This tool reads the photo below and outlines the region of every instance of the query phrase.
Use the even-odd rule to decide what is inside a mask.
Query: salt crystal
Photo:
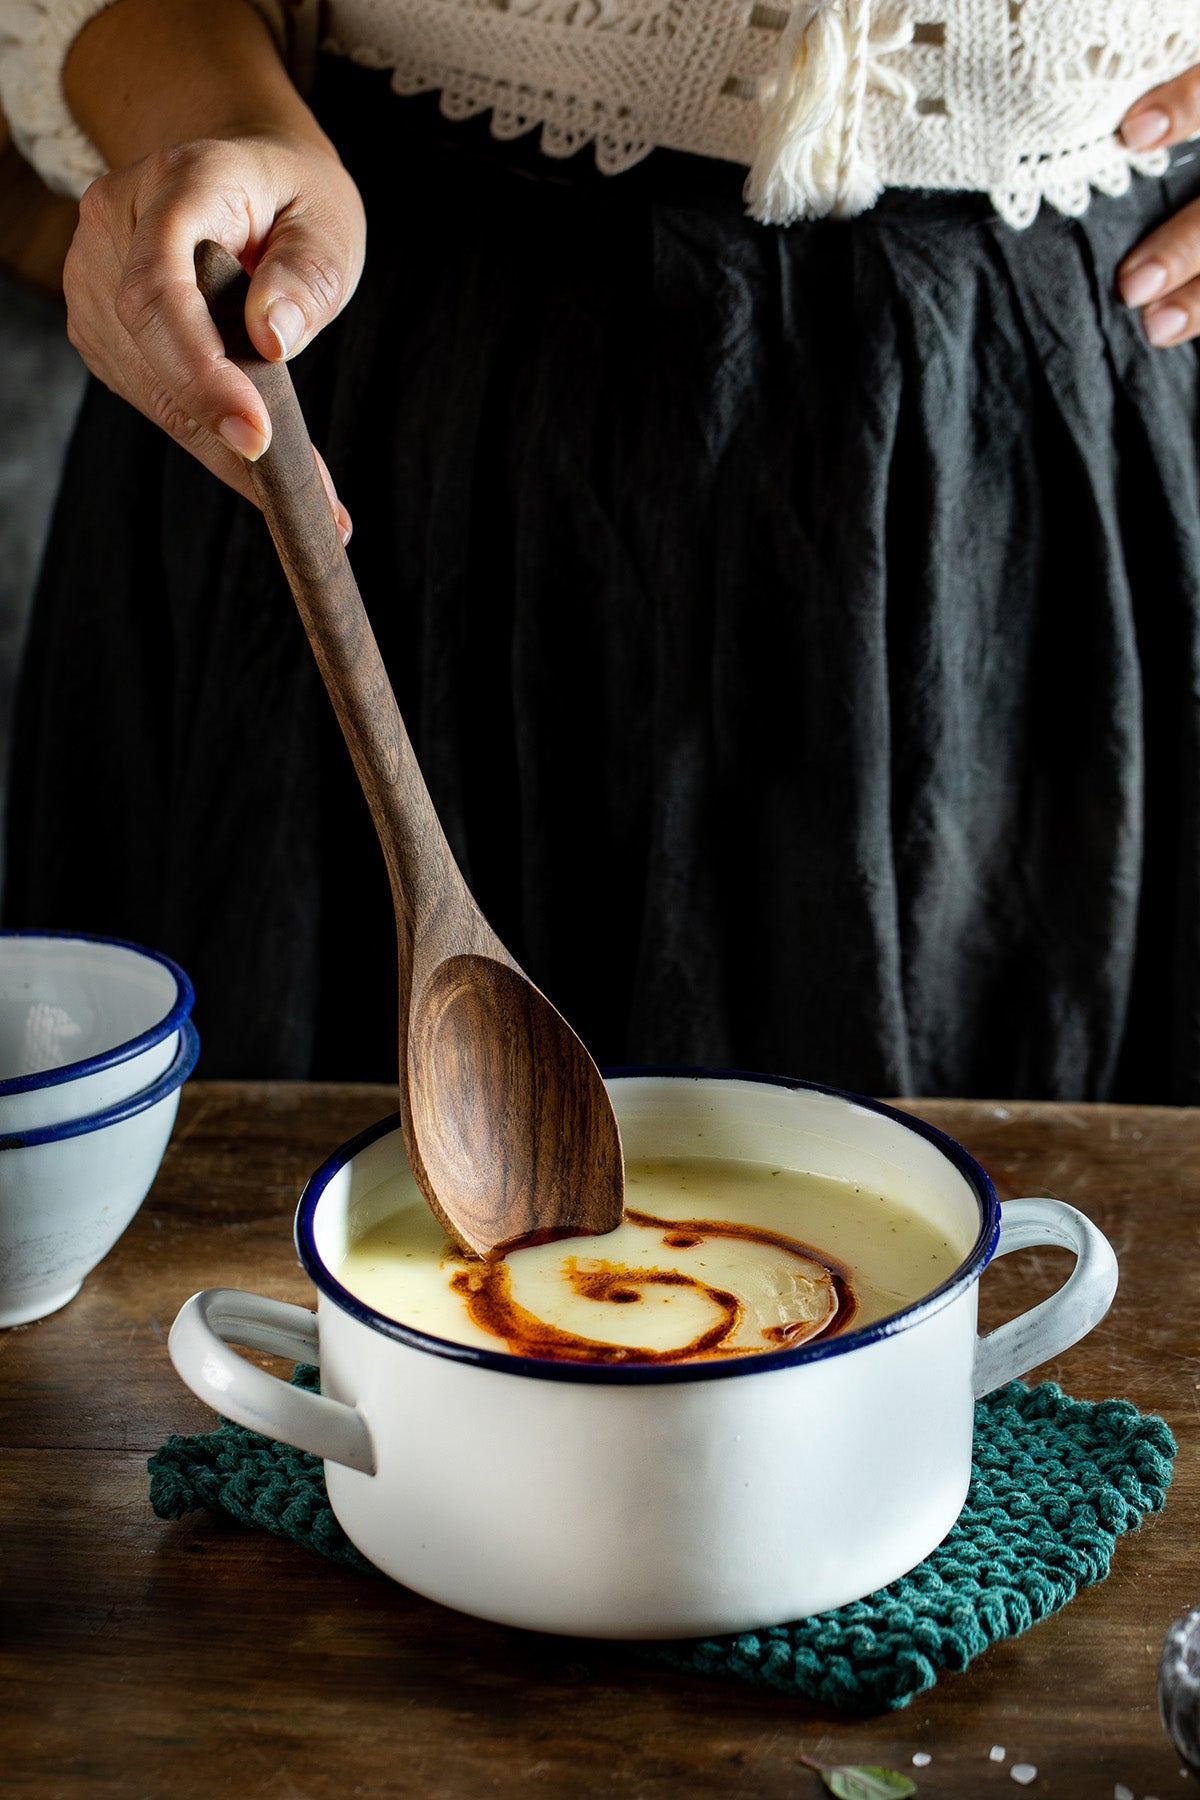
[[[1006,1752],[1005,1747],[998,1745],[993,1745],[989,1753],[990,1759],[993,1763],[1000,1763],[1004,1761],[1006,1756]]]
[[[1036,1766],[1028,1763],[1015,1763],[1010,1770],[1010,1777],[1022,1786],[1028,1786],[1037,1778],[1038,1770]]]
[[[914,1767],[926,1767],[931,1763],[932,1758],[930,1753],[921,1751],[913,1753],[911,1760]]]
[[[1122,1783],[1117,1783],[1114,1789],[1114,1800],[1136,1800],[1132,1790]]]

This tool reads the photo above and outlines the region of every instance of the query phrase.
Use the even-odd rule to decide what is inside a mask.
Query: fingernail
[[[1146,335],[1152,346],[1161,347],[1171,344],[1188,328],[1189,314],[1181,307],[1168,303],[1152,309],[1143,316]]]
[[[281,357],[286,358],[295,350],[304,334],[306,323],[304,315],[296,304],[284,298],[278,298],[269,305],[266,312],[266,322],[279,344]]]
[[[347,546],[351,538],[353,529],[349,514],[339,502],[336,509],[335,516],[343,547]]]
[[[1126,145],[1134,150],[1147,150],[1160,143],[1169,133],[1171,126],[1170,116],[1158,107],[1152,107],[1126,118],[1121,127],[1121,135]]]
[[[1145,112],[1131,114],[1121,127],[1121,136],[1131,149],[1151,149],[1162,141],[1171,129],[1171,118],[1158,106],[1148,106]]]
[[[1126,306],[1138,307],[1146,304],[1160,294],[1167,284],[1168,276],[1166,268],[1156,260],[1149,260],[1119,276],[1119,290]]]
[[[218,428],[219,435],[237,454],[250,461],[255,461],[265,452],[269,441],[257,427],[241,415],[232,415],[222,420]]]

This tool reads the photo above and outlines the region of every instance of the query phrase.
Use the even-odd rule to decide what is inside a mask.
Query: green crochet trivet
[[[635,1646],[639,1658],[687,1671],[737,1676],[842,1708],[900,1707],[934,1684],[941,1669],[962,1669],[991,1643],[1022,1632],[1065,1605],[1079,1588],[1106,1576],[1117,1537],[1163,1506],[1176,1446],[1166,1423],[1124,1401],[1082,1402],[1048,1382],[1032,1389],[1014,1381],[977,1403],[972,1484],[963,1513],[942,1544],[911,1573],[861,1601],[791,1624],[709,1640]],[[321,1461],[225,1421],[212,1434],[170,1438],[150,1460],[152,1507],[168,1520],[203,1507],[294,1540],[363,1571],[373,1568],[346,1539],[328,1504]],[[317,1370],[298,1365],[293,1380],[305,1388],[317,1387]]]

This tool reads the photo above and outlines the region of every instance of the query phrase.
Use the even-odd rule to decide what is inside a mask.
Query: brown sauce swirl
[[[671,1248],[694,1248],[710,1237],[735,1238],[771,1246],[787,1255],[823,1267],[830,1276],[830,1304],[824,1318],[791,1322],[762,1329],[766,1345],[734,1345],[729,1342],[742,1320],[743,1308],[738,1296],[681,1271],[641,1268],[589,1259],[585,1270],[574,1256],[563,1265],[574,1292],[587,1299],[624,1304],[641,1302],[641,1289],[650,1286],[686,1287],[703,1294],[719,1313],[716,1322],[685,1345],[665,1350],[615,1344],[573,1333],[542,1320],[518,1303],[512,1293],[509,1267],[503,1257],[487,1261],[469,1260],[453,1249],[447,1255],[463,1265],[451,1277],[451,1287],[464,1300],[473,1324],[503,1340],[515,1355],[609,1364],[630,1362],[669,1363],[754,1354],[768,1347],[794,1346],[845,1329],[858,1307],[846,1267],[826,1254],[781,1233],[737,1223],[702,1220],[674,1221],[629,1209],[624,1216],[632,1223],[662,1232],[662,1243]]]

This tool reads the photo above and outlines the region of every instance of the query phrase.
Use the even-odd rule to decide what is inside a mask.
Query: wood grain
[[[622,1217],[623,1171],[619,1132],[599,1071],[574,1031],[522,971],[482,916],[454,860],[421,773],[325,493],[287,367],[259,357],[244,328],[247,279],[233,256],[207,242],[196,250],[197,278],[221,331],[227,354],[257,386],[272,421],[271,445],[248,470],[370,809],[386,863],[395,909],[400,977],[399,1092],[405,1142],[414,1175],[435,1213],[469,1253],[481,1255],[525,1239],[611,1231]]]
[[[180,1302],[201,1285],[239,1285],[310,1305],[313,1293],[291,1246],[291,1218],[305,1178],[335,1146],[395,1107],[388,1088],[190,1083],[157,1185],[132,1227],[72,1304],[49,1320],[0,1334],[0,1677],[0,1790],[51,1800],[242,1800],[242,1796],[343,1800],[350,1796],[520,1800],[817,1800],[824,1791],[799,1756],[909,1767],[923,1796],[1011,1800],[1011,1762],[1035,1763],[1040,1800],[1106,1800],[1119,1781],[1140,1797],[1189,1793],[1156,1718],[1155,1667],[1167,1624],[1200,1598],[1200,1263],[1200,1114],[1180,1110],[911,1103],[979,1155],[1005,1196],[1049,1190],[1081,1207],[1117,1244],[1123,1278],[1111,1315],[1090,1337],[1043,1370],[1079,1397],[1123,1396],[1168,1418],[1181,1447],[1167,1510],[1119,1543],[1111,1577],[1028,1634],[1000,1645],[896,1715],[845,1719],[764,1689],[649,1669],[629,1651],[491,1627],[428,1603],[382,1578],[355,1575],[295,1546],[200,1515],[164,1525],[149,1512],[145,1460],[170,1431],[209,1430],[213,1418],[176,1378],[164,1338]],[[983,1279],[984,1314],[993,1322],[1055,1284],[1063,1265],[1038,1251],[1003,1259]],[[923,1771],[910,1768],[917,1749],[934,1758]],[[1005,1746],[1005,1765],[988,1762],[991,1744]]]

